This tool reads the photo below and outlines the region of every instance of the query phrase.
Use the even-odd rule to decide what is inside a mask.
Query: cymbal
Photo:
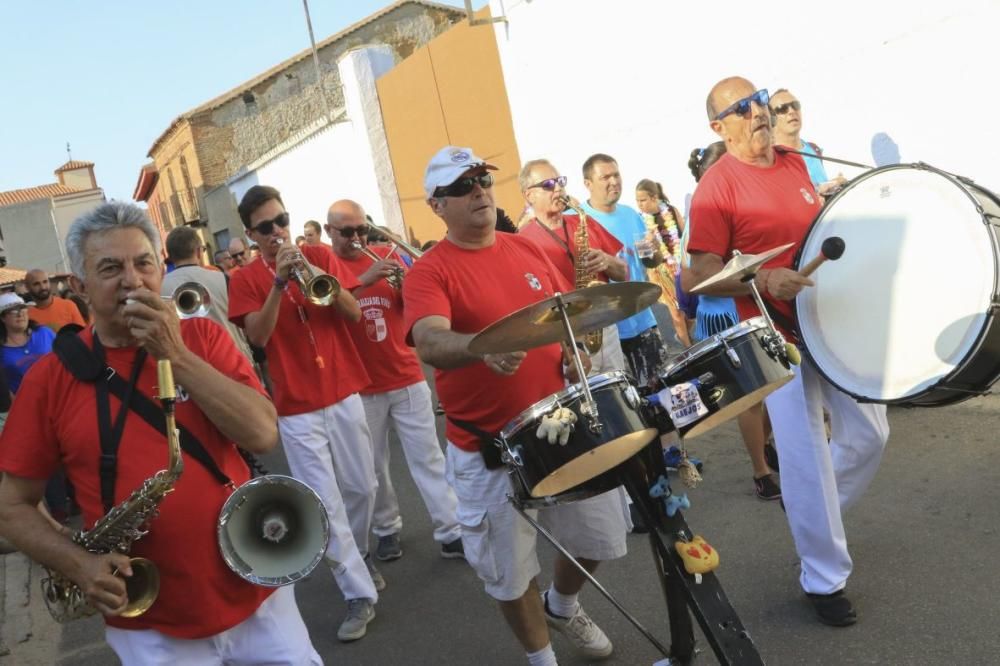
[[[654,303],[663,291],[660,286],[645,282],[623,282],[591,286],[561,295],[574,336],[601,329],[635,314]],[[478,354],[523,351],[557,342],[568,341],[556,298],[551,297],[520,309],[488,326],[470,341],[468,348],[471,353]]]
[[[756,255],[746,254],[736,255],[726,263],[722,270],[695,286],[690,292],[696,294],[705,288],[723,280],[735,277],[742,278],[749,275],[753,275],[761,265],[792,247],[795,243],[788,243]]]

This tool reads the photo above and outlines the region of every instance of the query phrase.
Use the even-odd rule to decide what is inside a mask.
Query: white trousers
[[[315,666],[324,664],[313,647],[295,600],[293,585],[278,588],[249,618],[234,627],[204,639],[181,639],[172,637],[155,630],[125,630],[106,626],[106,639],[124,666],[264,666]]]
[[[860,404],[827,382],[808,358],[804,358],[792,381],[766,398],[766,404],[772,423],[779,460],[783,500],[796,549],[801,561],[800,583],[807,593],[828,594],[844,588],[852,567],[841,514],[859,500],[876,474],[889,433],[885,405]],[[827,443],[822,412],[825,403],[831,414],[832,438]]]
[[[613,324],[602,329],[603,333],[603,341],[602,348],[595,354],[591,356],[592,367],[589,374],[593,375],[626,370],[626,361],[621,346],[617,325]],[[578,340],[583,337],[579,335]]]
[[[375,499],[372,530],[378,537],[399,533],[403,525],[397,496],[389,472],[390,455],[389,436],[390,425],[394,428],[401,444],[408,468],[432,520],[435,541],[444,544],[461,538],[461,530],[456,518],[457,499],[445,476],[445,459],[438,441],[430,388],[425,380],[406,387],[378,394],[361,396],[373,443],[375,471],[378,487]]]
[[[340,402],[306,414],[279,417],[278,424],[284,450],[293,476],[310,486],[320,497],[326,507],[330,525],[330,537],[326,557],[345,599],[364,598],[377,600],[377,594],[364,560],[368,550],[368,539],[376,490],[376,484],[370,436],[360,396],[352,394]]]

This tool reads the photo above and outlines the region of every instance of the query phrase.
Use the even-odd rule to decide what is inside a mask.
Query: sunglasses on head
[[[777,115],[781,115],[786,114],[790,110],[800,111],[801,107],[800,102],[796,100],[783,104],[776,106],[772,108],[772,112]]]
[[[493,175],[488,173],[484,173],[479,175],[460,178],[447,186],[441,187],[437,187],[434,192],[434,197],[461,197],[470,193],[473,189],[474,185],[478,183],[481,188],[487,189],[493,186]]]
[[[273,233],[275,225],[281,228],[286,228],[289,224],[289,215],[287,212],[283,212],[271,220],[262,221],[250,229],[261,235],[268,236]]]
[[[559,176],[557,177],[544,180],[530,186],[526,189],[540,188],[547,191],[553,191],[558,187],[565,187],[568,179],[564,176]]]
[[[332,227],[337,230],[343,238],[350,238],[356,236],[364,236],[368,234],[369,230],[368,225],[364,224],[356,227],[346,227],[340,228]]]
[[[721,120],[727,116],[734,113],[744,117],[750,113],[751,109],[751,104],[755,102],[762,107],[767,107],[769,99],[769,94],[766,89],[762,89],[755,92],[749,96],[739,100],[725,109],[716,116],[714,120]]]

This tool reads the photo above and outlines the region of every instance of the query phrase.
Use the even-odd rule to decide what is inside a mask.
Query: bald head
[[[334,202],[328,209],[326,230],[335,253],[339,256],[351,259],[356,258],[360,253],[352,244],[356,242],[366,244],[368,223],[365,212],[361,205],[354,201],[345,199]]]
[[[48,305],[51,298],[51,290],[48,275],[44,270],[38,269],[31,269],[26,274],[24,280],[25,286],[30,297],[37,305]]]
[[[344,199],[334,202],[330,207],[328,211],[327,218],[328,225],[332,224],[338,226],[347,218],[351,218],[350,225],[365,223],[365,211],[361,205],[351,200]]]
[[[741,77],[728,77],[715,84],[709,93],[706,102],[706,109],[709,121],[713,121],[720,111],[729,106],[734,91],[740,92],[734,99],[739,99],[753,92],[755,89],[750,81]],[[750,93],[744,93],[748,88]]]
[[[235,264],[239,266],[244,266],[247,262],[248,258],[246,254],[246,246],[240,238],[233,238],[229,244],[228,249],[230,256]]]

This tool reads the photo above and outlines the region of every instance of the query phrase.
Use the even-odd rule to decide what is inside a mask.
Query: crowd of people
[[[330,204],[325,224],[310,219],[294,243],[289,234],[292,217],[276,188],[256,184],[238,202],[245,234],[211,256],[194,228],[176,227],[162,241],[143,211],[131,203],[109,202],[77,219],[66,240],[75,303],[53,295],[45,272],[31,270],[24,282],[32,306],[14,292],[0,295],[0,335],[3,339],[2,408],[9,413],[0,438],[0,532],[29,556],[75,583],[90,606],[106,616],[108,642],[124,663],[319,663],[296,605],[293,587],[256,587],[228,569],[215,541],[215,520],[230,491],[253,475],[245,456],[282,447],[292,475],[317,491],[331,526],[324,556],[347,606],[337,634],[342,642],[362,639],[388,583],[376,565],[403,557],[403,516],[389,472],[391,428],[431,520],[441,557],[469,562],[533,666],[556,664],[549,630],[560,632],[583,655],[596,660],[613,654],[613,643],[579,603],[586,578],[566,556],[557,556],[548,588],[539,589],[535,532],[509,503],[510,481],[492,443],[506,424],[535,403],[585,379],[560,343],[503,353],[472,353],[468,344],[478,332],[524,306],[595,283],[649,280],[661,286],[673,331],[662,332],[650,307],[602,330],[600,347],[582,355],[589,375],[620,371],[643,393],[659,389],[672,363],[664,333],[688,348],[759,314],[744,281],[725,279],[695,297],[691,287],[719,272],[736,249],[748,255],[802,240],[824,199],[846,181],[826,177],[817,145],[801,139],[802,105],[789,91],[762,91],[734,76],[716,83],[705,101],[709,125],[721,141],[692,151],[688,164],[698,184],[688,211],[679,211],[656,180],[640,179],[633,207],[623,202],[623,175],[615,157],[596,152],[582,164],[583,202],[567,194],[568,177],[548,158],[527,160],[517,175],[525,210],[516,223],[495,205],[493,166],[469,148],[445,146],[432,156],[423,175],[426,203],[448,230],[418,258],[382,242],[360,203],[343,199]],[[883,406],[859,404],[829,384],[807,359],[790,382],[738,417],[759,499],[782,501],[801,563],[800,583],[820,622],[845,627],[858,617],[844,590],[852,567],[840,513],[859,499],[874,475],[889,433]],[[178,386],[177,417],[207,455],[184,454],[185,471],[132,552],[157,562],[165,590],[146,614],[124,618],[129,558],[118,551],[90,552],[68,538],[62,524],[67,506],[77,506],[89,527],[165,465],[164,435],[135,412],[136,399],[156,399],[156,365],[169,360]],[[627,494],[619,487],[586,499],[538,509],[537,517],[587,571],[626,554],[632,522]],[[771,259],[753,278],[780,330],[794,341],[790,300],[813,283],[792,268],[792,251]],[[97,369],[89,382],[70,371],[64,338],[80,339]],[[425,365],[432,366],[448,445],[442,453]],[[110,374],[129,379],[127,393],[109,395],[103,383]],[[181,294],[196,296],[192,312],[180,311]],[[824,408],[830,412],[831,434],[823,430]],[[807,154],[775,152],[777,143]]]

